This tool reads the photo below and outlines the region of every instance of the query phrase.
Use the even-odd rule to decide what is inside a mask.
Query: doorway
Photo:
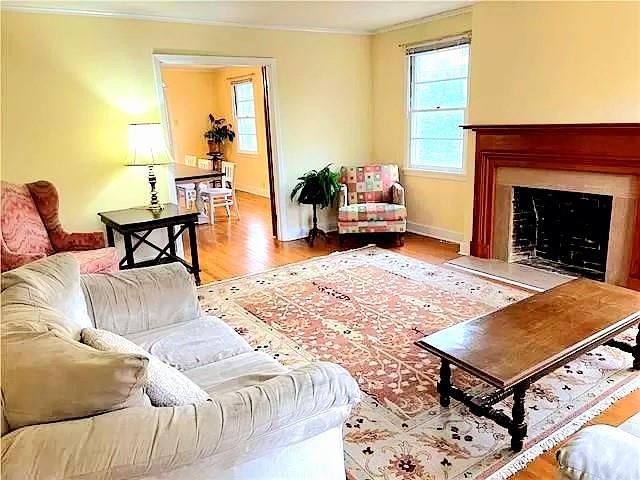
[[[153,54],[156,84],[166,142],[176,164],[190,164],[215,171],[220,169],[219,158],[234,165],[234,187],[244,198],[259,197],[268,200],[270,217],[268,221],[272,236],[281,239],[286,231],[283,212],[286,199],[285,190],[279,183],[283,178],[278,146],[276,91],[274,87],[275,63],[274,59]],[[224,119],[223,125],[228,125],[234,136],[221,144],[207,142],[204,133],[209,129],[212,116],[216,120]],[[188,198],[182,188],[179,199],[176,186],[184,184],[176,172],[170,180],[170,189],[176,202]],[[223,219],[214,207],[208,213],[214,222]],[[198,208],[203,210],[203,204],[198,202]],[[241,221],[239,213],[236,221]]]

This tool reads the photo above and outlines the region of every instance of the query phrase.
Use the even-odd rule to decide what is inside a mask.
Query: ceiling
[[[219,0],[199,1],[182,0],[178,1],[163,1],[41,0],[37,1],[27,0],[2,0],[2,9],[45,11],[94,15],[118,16],[222,25],[249,26],[268,28],[355,33],[374,33],[387,28],[469,5],[472,0],[439,0],[405,1],[398,0],[376,1],[228,1]]]

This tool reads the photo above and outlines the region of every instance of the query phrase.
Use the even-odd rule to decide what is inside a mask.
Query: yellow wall
[[[95,212],[146,202],[145,172],[123,167],[126,151],[126,125],[132,122],[160,120],[153,83],[152,52],[274,57],[276,61],[281,141],[287,191],[303,171],[329,164],[360,164],[371,161],[403,164],[405,157],[405,56],[399,43],[427,40],[472,29],[469,123],[640,122],[640,4],[636,2],[477,2],[471,11],[371,37],[292,32],[72,16],[2,12],[2,115],[2,178],[23,182],[45,177],[55,182],[62,191],[62,218],[71,228],[93,228],[99,224]],[[450,236],[470,238],[472,207],[473,142],[469,142],[467,176],[459,177],[405,176],[411,225]],[[289,237],[303,235],[309,221],[309,210],[289,204],[286,216]]]
[[[471,30],[471,13],[465,13],[374,36],[372,47],[373,101],[373,158],[378,163],[396,163],[401,165],[405,165],[407,129],[406,84],[406,60],[405,49],[399,46],[401,44],[425,41]],[[421,173],[412,173],[405,170],[402,177],[406,192],[408,216],[411,228],[419,228],[430,233],[447,236],[453,239],[461,237],[464,230],[464,200],[466,193],[466,181],[464,177],[426,176]]]
[[[18,13],[2,11],[2,113],[4,117],[2,141],[2,178],[22,183],[44,177],[52,181],[61,189],[61,218],[70,229],[86,229],[100,226],[96,212],[146,203],[147,199],[146,171],[123,167],[127,149],[127,123],[159,120],[160,116],[154,85],[152,53],[178,53],[270,57],[276,60],[281,154],[285,165],[286,196],[301,172],[328,164],[358,164],[371,155],[371,107],[370,38],[362,36],[298,32],[75,16]],[[290,204],[286,213],[287,237],[304,235],[310,216],[309,210]],[[162,168],[158,168],[161,198],[166,199],[168,191]]]
[[[236,188],[240,190],[269,197],[268,170],[265,130],[264,95],[261,67],[230,67],[217,70],[216,87],[216,116],[221,116],[234,125],[237,134],[237,122],[234,117],[232,91],[232,82],[244,79],[251,79],[253,86],[256,117],[256,126],[258,146],[258,154],[243,153],[238,150],[238,141],[224,145],[223,150],[225,154],[225,159],[236,164]]]
[[[173,157],[176,162],[183,163],[185,155],[191,155],[204,159],[209,147],[203,133],[209,128],[208,114],[215,112],[215,87],[218,76],[215,71],[171,68],[162,68],[162,74],[165,97],[170,119],[173,148]]]
[[[406,113],[404,75],[404,55],[399,43],[427,40],[472,29],[468,123],[555,123],[640,122],[640,2],[479,2],[473,5],[472,12],[441,19],[375,36],[372,47],[374,94],[373,157],[379,161],[404,161]],[[437,178],[405,176],[409,207],[409,220],[420,225],[455,233],[468,241],[471,236],[473,191],[473,138],[469,138],[467,152],[468,174],[453,181],[448,177]]]

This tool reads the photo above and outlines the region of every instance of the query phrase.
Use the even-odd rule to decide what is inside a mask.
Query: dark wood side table
[[[106,225],[107,239],[109,246],[115,246],[114,230],[123,235],[125,250],[125,256],[120,262],[120,268],[127,269],[173,262],[180,262],[193,274],[197,284],[200,284],[198,252],[196,229],[198,211],[179,212],[178,205],[169,203],[164,205],[164,209],[158,212],[154,212],[143,207],[139,207],[99,213],[102,222]],[[191,264],[176,255],[176,240],[188,229],[190,244]],[[159,252],[154,259],[135,262],[134,253],[143,243]],[[164,247],[157,246],[147,239],[154,230],[165,228],[167,232],[168,242]]]

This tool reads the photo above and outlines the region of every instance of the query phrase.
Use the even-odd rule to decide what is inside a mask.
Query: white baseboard
[[[460,242],[459,254],[462,255],[466,256],[470,256],[470,242],[468,241],[464,241]]]
[[[261,188],[253,186],[237,185],[236,186],[236,190],[252,194],[263,197],[270,198],[270,193],[268,188],[266,189]]]
[[[413,222],[407,222],[407,231],[413,233],[420,235],[432,237],[437,239],[455,243],[462,243],[464,237],[462,233],[428,225],[425,225]]]

